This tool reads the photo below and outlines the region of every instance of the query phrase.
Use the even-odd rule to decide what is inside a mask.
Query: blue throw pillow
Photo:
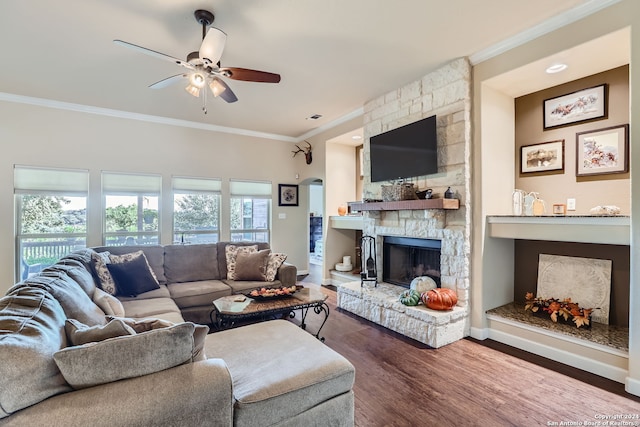
[[[106,265],[116,284],[116,295],[123,296],[136,296],[142,293],[154,290],[160,288],[158,281],[150,272],[146,259],[143,257],[137,257],[131,260],[118,263],[111,263]]]

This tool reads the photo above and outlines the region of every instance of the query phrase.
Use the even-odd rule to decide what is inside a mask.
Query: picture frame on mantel
[[[299,187],[295,184],[278,184],[279,194],[278,198],[278,202],[279,206],[299,206],[298,195],[298,191]]]
[[[624,173],[629,171],[629,124],[615,126],[594,130],[576,133],[576,177],[585,176]]]
[[[564,139],[560,139],[543,143],[522,146],[521,151],[520,172],[523,174],[538,172],[564,172]]]
[[[607,84],[600,85],[583,89],[572,93],[544,100],[543,103],[543,129],[546,130],[592,120],[603,119],[607,117],[608,102],[607,101]]]

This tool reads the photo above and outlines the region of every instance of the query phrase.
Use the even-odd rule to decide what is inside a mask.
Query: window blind
[[[172,177],[172,187],[174,191],[197,192],[221,192],[221,180],[219,179],[196,178],[182,177]]]
[[[147,175],[120,173],[102,172],[102,184],[103,192],[107,193],[112,192],[151,193],[160,193],[162,180],[160,175]]]
[[[64,192],[68,194],[75,193],[84,195],[88,194],[89,176],[88,170],[60,169],[51,169],[35,167],[14,165],[14,189],[15,193],[39,192]]]
[[[257,181],[250,181],[230,180],[230,194],[233,196],[266,196],[271,197],[272,193],[272,186],[271,182]]]

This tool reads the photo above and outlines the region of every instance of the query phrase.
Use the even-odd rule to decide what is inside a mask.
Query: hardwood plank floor
[[[489,340],[483,341],[464,339],[438,349],[433,349],[349,313],[336,308],[336,293],[332,290],[322,287],[329,297],[330,316],[320,334],[326,338],[325,343],[351,361],[356,368],[355,394],[356,426],[541,426],[569,424],[564,425],[605,425],[602,416],[630,415],[640,418],[640,398],[626,393],[622,384]],[[309,315],[307,328],[315,334],[313,315]],[[640,419],[618,419],[635,425],[640,425]],[[311,279],[305,278],[300,283],[306,286],[315,286]]]

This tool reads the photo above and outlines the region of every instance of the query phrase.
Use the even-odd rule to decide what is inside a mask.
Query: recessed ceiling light
[[[353,135],[351,138],[354,140],[358,140],[362,139],[362,136],[358,135]]]
[[[550,74],[557,73],[563,71],[568,67],[566,64],[562,63],[558,63],[548,67],[545,71]]]

